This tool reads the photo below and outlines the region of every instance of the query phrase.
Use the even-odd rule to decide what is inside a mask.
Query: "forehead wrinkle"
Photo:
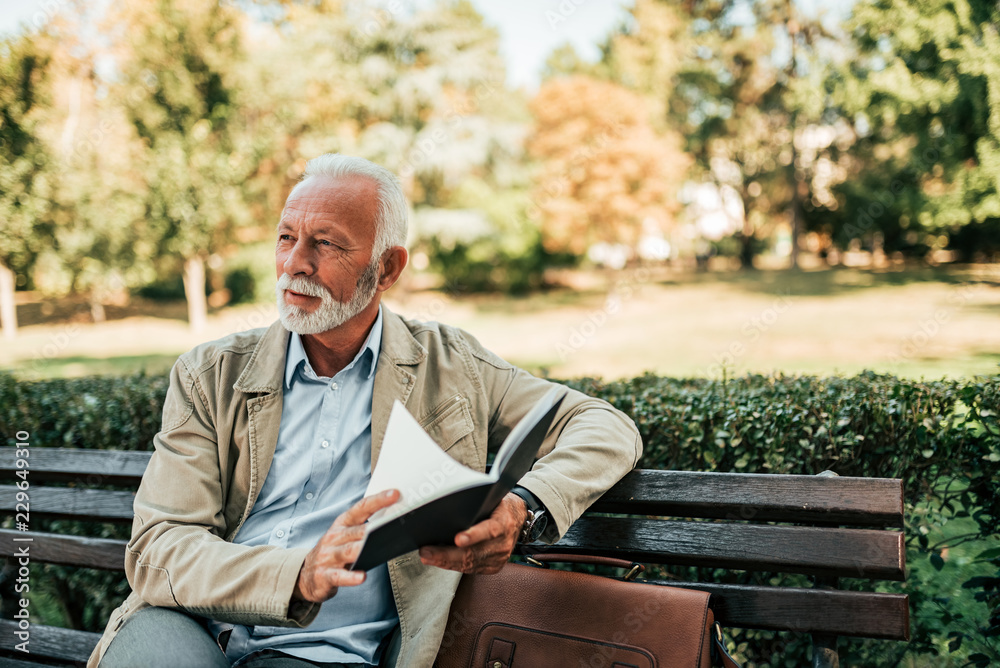
[[[370,210],[377,203],[377,190],[374,185],[363,179],[325,179],[321,181],[308,182],[305,187],[297,191],[286,200],[285,208],[314,210],[331,209]]]
[[[294,197],[286,200],[286,208],[301,200],[305,201],[307,206],[341,208],[345,207],[355,210],[369,211],[376,205],[378,192],[377,184],[370,179],[361,176],[335,177],[314,176],[300,189],[294,193]]]

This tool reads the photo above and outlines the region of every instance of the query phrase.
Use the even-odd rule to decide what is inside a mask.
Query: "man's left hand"
[[[419,553],[423,564],[469,574],[493,574],[499,572],[511,555],[528,513],[524,500],[509,492],[501,501],[489,518],[456,535],[454,547],[423,547]]]

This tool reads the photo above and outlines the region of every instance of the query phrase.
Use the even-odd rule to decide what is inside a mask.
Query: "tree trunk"
[[[96,294],[92,294],[90,302],[90,308],[92,319],[95,323],[106,322],[106,312],[103,304],[100,299]]]
[[[750,220],[751,206],[751,199],[747,190],[747,186],[745,183],[742,187],[741,197],[743,205],[743,217],[742,228],[739,236],[740,246],[739,260],[742,270],[751,270],[755,269],[754,263],[756,239],[754,227]]]
[[[795,143],[798,111],[793,110],[790,117],[790,124],[792,136],[791,145],[791,162],[788,168],[788,181],[791,192],[790,211],[790,235],[791,239],[790,258],[790,268],[799,269],[799,239],[802,229],[802,195],[800,191],[803,185],[800,180],[797,168],[798,153]],[[794,77],[794,68],[790,67],[790,76]],[[793,60],[794,58],[794,46],[793,48]],[[792,37],[794,45],[794,35]]]
[[[183,275],[183,280],[188,308],[190,329],[194,332],[202,332],[207,320],[207,306],[205,292],[205,273],[204,258],[199,255],[185,260]]]
[[[745,231],[740,235],[740,241],[741,245],[739,254],[740,266],[742,270],[755,270],[754,262],[755,252],[754,248],[755,244],[755,238],[753,234]]]
[[[4,338],[11,339],[15,338],[17,329],[17,323],[15,293],[15,273],[2,262],[0,262],[0,321],[1,319]]]
[[[800,184],[798,178],[795,173],[794,162],[796,153],[793,147],[793,165],[791,171],[791,186],[792,190],[791,215],[791,234],[790,267],[796,270],[799,266],[798,258],[799,252],[799,238],[801,234],[803,226],[803,212],[802,201],[799,189]]]
[[[788,173],[792,195],[791,206],[791,233],[790,267],[798,270],[799,237],[802,230],[802,220],[803,216],[802,197],[800,190],[800,179],[797,173],[797,161],[798,157],[795,143],[798,117],[798,110],[793,106],[790,116],[791,144],[791,160]],[[789,87],[797,77],[796,66],[796,43],[800,25],[798,21],[794,19],[797,15],[791,0],[786,0],[785,4],[786,14],[786,28],[788,32],[790,48],[789,62],[786,69]]]

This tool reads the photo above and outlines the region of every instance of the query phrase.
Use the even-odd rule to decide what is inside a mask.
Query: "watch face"
[[[541,536],[547,526],[548,520],[548,516],[546,512],[542,511],[538,511],[531,516],[529,523],[525,528],[526,539],[525,542],[534,542]]]

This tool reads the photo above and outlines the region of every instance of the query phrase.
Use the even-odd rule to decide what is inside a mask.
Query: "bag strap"
[[[624,579],[629,581],[634,580],[636,576],[645,571],[645,567],[639,563],[623,559],[596,555],[539,553],[537,554],[525,555],[525,559],[533,565],[547,567],[548,563],[560,562],[607,566],[628,569]]]
[[[712,664],[724,668],[741,668],[740,664],[737,663],[728,652],[726,647],[724,635],[720,624],[716,621],[713,626],[711,646]]]
[[[543,563],[562,562],[600,565],[604,565],[623,568],[630,568],[637,563],[628,560],[597,555],[546,553],[524,555],[526,559]]]

